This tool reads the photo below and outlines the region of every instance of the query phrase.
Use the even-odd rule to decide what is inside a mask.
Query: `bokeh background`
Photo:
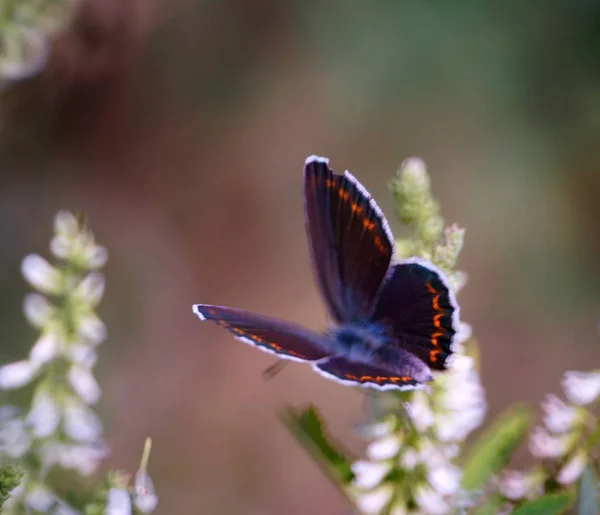
[[[96,369],[104,393],[99,408],[113,452],[106,466],[135,470],[146,434],[155,439],[150,471],[160,496],[159,514],[346,514],[345,501],[277,420],[277,412],[287,405],[317,404],[335,436],[357,453],[362,450],[350,427],[363,417],[363,393],[327,381],[295,363],[270,382],[261,373],[274,359],[237,342],[215,326],[200,324],[189,309],[193,302],[222,303],[290,319],[313,328],[324,328],[325,312],[312,278],[303,225],[301,188],[303,159],[313,153],[329,156],[337,172],[349,168],[373,194],[398,232],[387,182],[404,158],[417,155],[426,160],[447,221],[467,226],[466,243],[459,265],[471,278],[460,297],[464,318],[473,325],[481,347],[481,368],[492,415],[516,399],[538,404],[545,392],[558,392],[562,371],[600,366],[597,325],[600,293],[600,4],[587,0],[567,2],[361,2],[353,0],[322,2],[159,0],[86,0],[69,28],[54,41],[45,67],[36,77],[5,86],[0,97],[0,361],[23,357],[35,337],[20,311],[27,287],[19,274],[20,259],[33,250],[47,256],[52,217],[59,208],[86,211],[100,243],[108,247],[107,293],[99,311],[111,331]]]

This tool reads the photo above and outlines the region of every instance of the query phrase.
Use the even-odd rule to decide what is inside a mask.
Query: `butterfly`
[[[394,239],[383,213],[369,193],[349,171],[340,176],[331,170],[328,158],[309,156],[304,165],[304,199],[305,221],[310,251],[317,282],[328,309],[332,324],[326,332],[319,333],[289,322],[229,307],[203,304],[193,305],[193,312],[202,320],[209,320],[232,333],[239,340],[283,359],[309,363],[321,375],[345,385],[355,385],[383,390],[420,388],[432,379],[431,370],[446,370],[451,358],[458,326],[459,308],[444,273],[427,260],[415,257],[399,261],[394,260]]]

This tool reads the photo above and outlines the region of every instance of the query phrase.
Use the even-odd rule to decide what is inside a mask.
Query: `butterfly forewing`
[[[458,322],[458,306],[442,272],[429,262],[415,257],[401,263],[394,265],[379,295],[373,318],[377,322],[381,322],[388,329],[390,337],[394,344],[420,358],[430,367],[436,369],[445,369],[452,353]]]
[[[343,175],[337,175],[330,169],[326,159],[313,156],[306,160],[304,182],[306,226],[314,265],[318,282],[333,317],[338,322],[366,319],[372,313],[375,299],[388,270],[393,252],[393,240],[387,223],[381,211],[363,186],[348,172]]]
[[[280,320],[237,309],[220,306],[198,304],[193,306],[194,313],[202,320],[211,320],[221,327],[231,332],[235,337],[244,342],[255,346],[263,351],[278,355],[283,358],[299,361],[315,361],[330,355],[332,344],[329,338],[296,325]]]

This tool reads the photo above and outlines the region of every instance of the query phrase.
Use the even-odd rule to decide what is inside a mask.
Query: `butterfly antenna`
[[[283,360],[279,360],[273,364],[263,371],[263,377],[265,380],[269,380],[273,379],[276,375],[280,373],[283,368],[288,362]]]

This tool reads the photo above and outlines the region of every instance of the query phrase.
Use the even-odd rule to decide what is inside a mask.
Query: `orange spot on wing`
[[[344,374],[344,377],[350,380],[362,383],[367,382],[373,382],[378,384],[387,383],[394,383],[392,384],[413,382],[414,381],[411,377],[405,376],[377,376],[365,375],[359,376],[351,374]]]

